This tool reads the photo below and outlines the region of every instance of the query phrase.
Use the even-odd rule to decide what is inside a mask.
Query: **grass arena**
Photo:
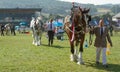
[[[93,45],[88,47],[89,48],[84,48],[83,56],[84,62],[85,60],[85,65],[79,65],[74,62],[71,62],[69,56],[70,58],[70,47],[67,35],[65,33],[64,35],[64,39],[63,41],[59,40],[57,40],[55,36],[53,46],[48,46],[48,40],[46,37],[45,32],[42,36],[42,44],[39,46],[32,45],[32,35],[31,33],[29,34],[16,34],[16,36],[0,36],[0,72],[119,72],[120,70],[120,46],[119,48],[120,40],[120,33],[114,34],[111,38],[113,43],[113,47],[111,48],[110,49],[110,55],[107,56],[107,60],[109,67],[110,68],[103,68],[101,63],[100,63],[101,64],[97,66],[95,62],[95,50],[96,50],[94,46]],[[89,35],[87,33],[85,39],[89,39]],[[94,40],[94,37],[93,38]],[[101,62],[101,59],[100,61]]]

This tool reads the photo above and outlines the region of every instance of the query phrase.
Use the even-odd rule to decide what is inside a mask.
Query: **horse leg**
[[[78,58],[79,49],[78,51],[78,45],[79,41],[76,41],[75,46],[74,54],[75,56],[76,62]]]
[[[36,46],[39,46],[40,45],[39,41],[39,37],[40,36],[36,35]]]
[[[9,31],[9,36],[10,34],[10,29]]]
[[[36,34],[34,40],[36,47],[37,45],[37,39]]]
[[[39,45],[41,45],[41,35],[42,34],[38,35],[38,40],[37,38],[38,44]]]
[[[35,45],[35,37],[33,37],[33,41],[32,44]]]
[[[7,34],[7,29],[6,31],[6,36]]]
[[[80,47],[79,52],[80,52],[78,56],[78,60],[77,64],[84,64],[84,62],[82,58],[83,48],[83,46],[85,34],[83,38],[82,37],[80,43]]]
[[[42,36],[42,32],[41,32],[39,37],[40,45],[42,44],[41,41]]]
[[[71,56],[70,57],[71,61],[75,61],[76,62],[77,61],[77,57],[74,53],[75,49],[74,51],[74,42],[70,42],[71,48]]]
[[[40,38],[38,34],[36,37],[36,38],[37,43],[36,41],[38,47],[40,44]]]
[[[35,37],[34,33],[32,34],[33,40],[32,44],[36,45],[35,44]]]
[[[41,37],[40,35],[39,40],[40,46],[41,44]]]
[[[34,40],[36,47],[37,45],[37,34],[35,34],[34,36]]]

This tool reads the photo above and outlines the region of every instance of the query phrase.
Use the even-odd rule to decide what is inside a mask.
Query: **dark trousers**
[[[54,32],[52,31],[48,31],[48,41],[49,43],[48,44],[49,46],[53,44]]]
[[[14,29],[11,29],[11,35],[12,33],[15,37],[16,34]]]
[[[4,30],[1,30],[1,36],[4,36]]]

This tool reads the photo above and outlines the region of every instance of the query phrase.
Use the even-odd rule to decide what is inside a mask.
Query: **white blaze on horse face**
[[[87,24],[87,17],[85,13],[84,15],[86,24]]]

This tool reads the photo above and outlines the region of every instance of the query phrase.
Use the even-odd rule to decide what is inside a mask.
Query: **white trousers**
[[[106,48],[96,48],[96,60],[98,63],[100,59],[101,49],[102,51],[102,63],[104,66],[107,62],[106,55]]]

